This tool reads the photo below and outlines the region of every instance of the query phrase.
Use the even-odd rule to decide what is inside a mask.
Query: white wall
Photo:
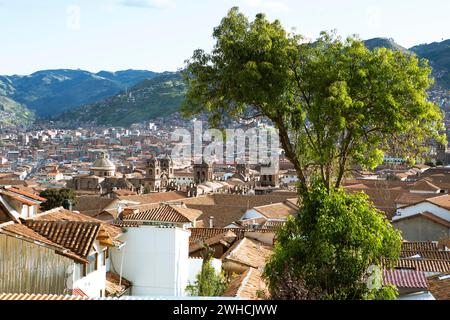
[[[123,234],[121,238],[126,244],[121,250],[111,249],[111,260],[115,273],[120,273],[121,261],[123,257],[123,263],[122,276],[132,282],[132,296],[184,296],[189,272],[189,262],[188,264],[189,252],[188,247],[190,232],[179,228],[165,228],[153,226],[142,226],[138,228],[127,228],[127,232]]]
[[[407,207],[397,209],[397,215],[393,217],[393,222],[401,218],[411,216],[420,213],[424,212],[428,212],[432,213],[437,216],[450,222],[450,211],[428,202],[423,202],[418,204]]]
[[[203,262],[203,258],[189,258],[189,268],[188,283],[193,284],[195,283],[197,275],[200,273]],[[216,271],[216,273],[220,273],[222,270],[222,261],[219,259],[215,259],[215,258],[211,260],[211,264]]]
[[[94,243],[94,249],[98,252],[97,266],[97,270],[92,272],[88,274],[84,277],[82,276],[83,270],[83,264],[74,264],[73,281],[73,285],[72,289],[77,288],[81,290],[90,297],[105,297],[106,277],[106,265],[103,264],[104,247],[98,245],[98,243]],[[91,254],[95,253],[95,251],[92,251]]]

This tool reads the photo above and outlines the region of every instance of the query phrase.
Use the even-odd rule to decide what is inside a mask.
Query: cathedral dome
[[[106,153],[102,153],[96,160],[91,167],[91,169],[100,170],[115,170],[115,165],[109,159]]]
[[[90,169],[91,169],[91,174],[96,176],[103,177],[111,177],[115,175],[115,170],[116,170],[115,166],[112,161],[110,161],[107,154],[105,153],[101,153],[100,155],[92,165]]]

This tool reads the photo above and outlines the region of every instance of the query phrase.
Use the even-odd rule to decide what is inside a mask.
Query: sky
[[[175,71],[184,66],[184,61],[190,57],[195,49],[211,50],[214,43],[212,32],[231,7],[236,6],[250,18],[263,11],[271,20],[279,19],[286,30],[292,30],[314,40],[322,30],[336,30],[339,35],[346,36],[355,34],[364,39],[376,37],[387,37],[408,48],[414,45],[439,41],[450,38],[450,23],[448,17],[450,10],[450,1],[446,0],[238,0],[35,0],[0,0],[0,74],[7,75],[19,74],[24,75],[46,69],[80,69],[96,72],[103,70],[113,71],[131,69],[142,69],[156,71]]]

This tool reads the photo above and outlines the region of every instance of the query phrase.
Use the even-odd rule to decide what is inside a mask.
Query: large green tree
[[[440,133],[442,126],[442,115],[438,107],[427,100],[427,90],[432,82],[430,68],[425,60],[419,60],[414,56],[382,48],[369,51],[360,40],[350,37],[344,41],[330,33],[324,33],[314,42],[305,42],[301,36],[286,32],[278,20],[270,23],[263,14],[258,14],[252,22],[236,8],[232,8],[213,33],[216,43],[211,53],[198,49],[188,62],[184,73],[188,86],[187,96],[182,109],[186,116],[207,112],[212,122],[217,125],[225,117],[248,117],[251,109],[251,116],[264,116],[271,120],[279,131],[281,143],[286,155],[295,167],[300,181],[300,191],[308,190],[308,177],[316,175],[321,179],[327,188],[340,186],[346,173],[356,166],[373,167],[381,163],[384,153],[415,159],[424,149],[426,139],[436,139],[442,142],[445,138]]]
[[[272,298],[279,299],[385,299],[394,298],[397,293],[391,286],[382,287],[380,267],[384,261],[384,267],[390,267],[390,263],[398,259],[401,246],[401,237],[399,232],[394,229],[381,212],[377,211],[367,200],[367,196],[363,193],[347,194],[341,189],[328,190],[320,183],[316,183],[310,190],[307,196],[303,197],[303,204],[297,217],[288,221],[287,225],[278,233],[275,251],[265,269]]]
[[[217,42],[210,53],[198,49],[187,63],[184,75],[188,88],[182,111],[186,116],[207,113],[212,124],[217,125],[227,118],[265,117],[270,119],[279,131],[280,141],[286,155],[295,167],[299,180],[299,191],[302,201],[299,217],[290,221],[279,233],[274,254],[265,272],[273,296],[278,298],[361,299],[395,297],[392,288],[372,287],[367,285],[367,279],[373,275],[370,271],[371,266],[381,266],[382,258],[393,262],[399,255],[401,238],[379,212],[361,195],[347,195],[339,189],[346,174],[354,168],[367,167],[372,168],[381,163],[385,153],[413,161],[425,153],[429,139],[444,143],[442,113],[436,105],[428,101],[427,91],[432,83],[431,70],[426,61],[405,53],[382,49],[368,50],[362,41],[353,37],[343,40],[332,33],[323,33],[313,42],[307,42],[299,35],[286,32],[279,21],[268,21],[262,13],[252,21],[233,7],[212,34]]]

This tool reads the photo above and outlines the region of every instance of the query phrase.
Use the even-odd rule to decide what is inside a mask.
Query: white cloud
[[[289,7],[284,3],[280,1],[272,0],[242,0],[244,4],[250,7],[255,8],[268,10],[277,11],[288,11]]]
[[[133,7],[147,8],[160,9],[170,9],[175,7],[175,3],[171,0],[121,0],[120,4],[124,6]]]

